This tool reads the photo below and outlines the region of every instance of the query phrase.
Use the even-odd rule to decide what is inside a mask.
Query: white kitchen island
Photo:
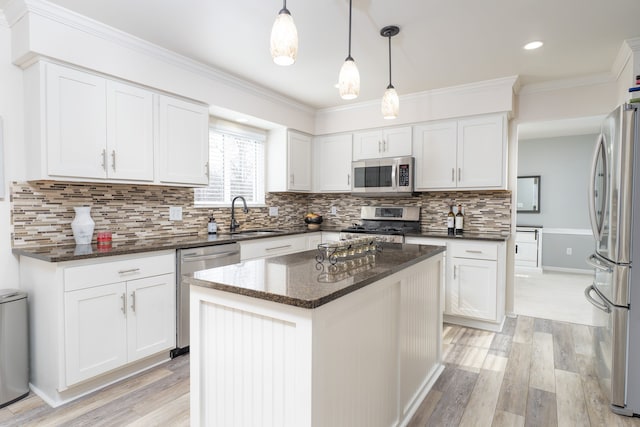
[[[408,423],[443,368],[441,359],[443,248],[423,245],[396,245],[383,248],[381,252],[333,269],[328,262],[317,264],[314,251],[263,259],[202,271],[189,276],[191,289],[191,424],[197,426],[396,426]]]

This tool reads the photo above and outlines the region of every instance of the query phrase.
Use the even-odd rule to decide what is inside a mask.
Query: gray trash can
[[[0,408],[27,396],[29,392],[28,379],[29,374],[28,370],[29,360],[28,331],[27,293],[14,289],[0,289]]]

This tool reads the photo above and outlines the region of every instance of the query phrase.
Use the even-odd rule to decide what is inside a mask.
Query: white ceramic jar
[[[74,207],[76,215],[71,224],[75,241],[77,245],[87,244],[91,244],[95,223],[90,214],[90,207]]]

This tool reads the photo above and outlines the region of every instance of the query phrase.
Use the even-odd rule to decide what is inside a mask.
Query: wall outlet
[[[278,216],[278,207],[269,207],[269,216],[276,217]]]
[[[572,248],[566,248],[566,255],[572,255]]]
[[[336,206],[331,206],[330,212],[332,215],[336,215],[337,214],[337,210]]]
[[[178,206],[170,206],[169,209],[169,220],[172,221],[178,221],[182,220],[182,207]]]

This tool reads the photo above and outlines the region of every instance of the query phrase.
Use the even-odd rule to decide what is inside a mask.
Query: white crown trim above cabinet
[[[482,189],[506,189],[507,129],[507,121],[506,114],[494,114],[490,115],[424,124],[414,126],[413,137],[413,151],[415,158],[415,191],[477,190]]]
[[[311,155],[312,149],[311,145],[312,141],[311,136],[300,132],[288,129],[276,129],[269,132],[266,150],[266,164],[267,192],[310,192],[312,188]]]
[[[27,180],[51,180],[163,184],[195,186],[208,184],[207,166],[208,156],[208,106],[160,94],[148,89],[81,70],[43,61],[39,61],[24,71],[25,97],[25,135],[30,157],[27,163]]]

